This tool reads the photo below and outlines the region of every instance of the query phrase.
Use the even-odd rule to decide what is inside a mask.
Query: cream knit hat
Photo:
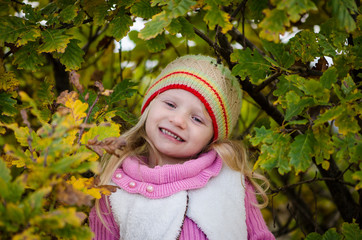
[[[165,68],[150,86],[145,95],[141,110],[142,114],[152,100],[159,94],[170,89],[182,89],[192,93],[202,101],[212,120],[214,131],[214,140],[227,138],[230,134],[238,118],[241,109],[242,91],[236,79],[227,68],[220,64],[217,64],[217,61],[211,57],[199,55],[186,55],[175,60],[167,65]]]

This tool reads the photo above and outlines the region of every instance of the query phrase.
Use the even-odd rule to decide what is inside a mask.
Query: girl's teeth
[[[172,137],[179,141],[182,141],[182,139],[174,134],[164,129],[161,129],[161,130],[163,133]]]

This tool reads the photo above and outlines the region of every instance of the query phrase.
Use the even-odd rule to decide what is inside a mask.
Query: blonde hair
[[[256,194],[261,196],[262,200],[261,204],[256,204],[257,207],[262,208],[267,206],[269,200],[266,193],[270,186],[270,184],[267,178],[259,173],[253,172],[249,166],[248,158],[248,154],[242,142],[228,139],[222,139],[215,142],[211,143],[208,150],[214,149],[224,162],[232,169],[236,171],[241,172],[244,177],[251,183],[255,190]],[[257,184],[260,180],[261,184]]]
[[[246,150],[242,143],[239,141],[235,141],[227,139],[219,139],[209,144],[202,152],[213,150],[215,150],[224,162],[233,170],[241,172],[244,177],[253,185],[256,194],[261,196],[263,202],[259,204],[256,204],[257,207],[262,208],[268,205],[268,198],[266,192],[269,187],[269,182],[263,175],[253,172],[248,165],[248,158]],[[106,155],[101,161],[100,185],[107,185],[111,180],[113,174],[126,158],[130,156],[134,156],[139,157],[144,156],[148,156],[151,148],[156,154],[158,153],[151,141],[148,139],[145,128],[146,120],[149,112],[150,106],[148,106],[140,118],[137,124],[122,135],[127,144],[122,151],[122,157],[113,156]],[[95,205],[97,214],[104,226],[109,230],[104,221],[102,214],[110,214],[110,209],[108,199],[105,197],[108,212],[101,212],[99,201],[97,199]],[[256,180],[261,180],[263,184],[258,184]],[[242,179],[240,179],[244,187],[245,187]]]

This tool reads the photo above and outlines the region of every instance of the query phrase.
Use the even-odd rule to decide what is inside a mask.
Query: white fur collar
[[[120,239],[127,240],[172,240],[176,239],[180,232],[183,222],[185,212],[187,208],[187,216],[195,222],[207,236],[209,240],[230,239],[247,239],[246,217],[244,200],[245,196],[245,190],[241,183],[242,179],[240,173],[232,170],[224,165],[218,176],[210,179],[207,185],[200,189],[179,192],[169,197],[160,199],[148,199],[138,194],[131,194],[121,189],[118,190],[110,196],[110,201],[113,214],[116,221],[120,226]],[[189,197],[189,203],[187,207],[187,194]]]

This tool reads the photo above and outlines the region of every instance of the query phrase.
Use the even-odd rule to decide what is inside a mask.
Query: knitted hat
[[[227,68],[220,64],[217,64],[217,61],[211,57],[198,55],[186,55],[175,60],[166,66],[165,68],[155,80],[146,92],[142,105],[141,112],[143,113],[152,100],[159,94],[170,89],[182,89],[193,93],[204,105],[212,120],[214,132],[214,140],[227,138],[231,132],[236,122],[241,109],[241,105],[242,93],[239,85],[236,79]]]

